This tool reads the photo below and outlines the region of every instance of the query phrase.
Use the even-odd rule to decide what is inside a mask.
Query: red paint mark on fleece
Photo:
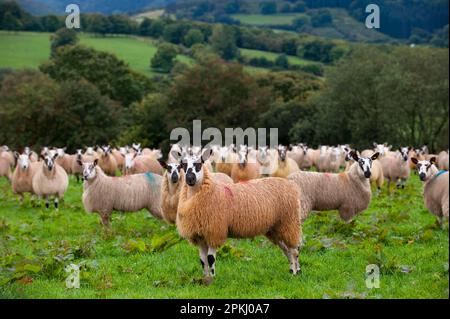
[[[331,177],[331,174],[329,173],[324,173],[325,176],[330,177]]]
[[[241,180],[243,181],[239,181],[238,184],[247,184],[250,182],[247,180]]]
[[[224,189],[226,196],[233,197],[233,194],[230,188],[226,186],[224,186]]]

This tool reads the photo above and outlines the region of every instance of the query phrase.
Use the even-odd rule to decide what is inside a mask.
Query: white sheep
[[[20,201],[23,202],[25,193],[35,194],[32,185],[33,177],[40,167],[41,169],[42,162],[30,162],[30,156],[26,154],[21,154],[21,155],[16,152],[15,155],[17,159],[17,165],[12,177],[12,189],[13,193],[20,196]]]
[[[424,203],[429,211],[438,217],[439,223],[443,226],[443,218],[449,219],[449,172],[445,170],[441,170],[439,171],[435,164],[436,158],[432,157],[429,162],[426,160],[420,161],[415,158],[412,158],[413,163],[416,165],[420,179],[424,182],[423,191]]]
[[[98,165],[98,158],[92,162],[78,163],[83,166],[83,179],[84,179],[82,200],[84,207],[87,212],[95,212],[99,214],[103,225],[109,228],[111,215],[113,211],[128,212],[135,212],[146,208],[155,218],[162,219],[160,200],[160,192],[162,180],[162,176],[149,172],[145,173],[119,177],[110,177],[105,174]]]
[[[301,217],[302,221],[306,219],[312,210],[317,211],[338,210],[341,217],[344,221],[350,221],[353,217],[366,209],[371,201],[371,190],[370,181],[372,162],[378,158],[379,154],[377,152],[370,158],[359,157],[356,152],[352,152],[351,155],[355,161],[347,172],[337,174],[313,172],[305,172],[301,171],[290,175],[288,179],[294,181],[299,187],[301,203]]]
[[[380,159],[381,164],[384,176],[388,181],[388,191],[390,191],[390,186],[391,182],[396,183],[397,188],[404,188],[406,183],[410,176],[409,153],[410,148],[406,147],[402,147],[397,152],[387,155]]]
[[[46,208],[49,208],[49,199],[54,198],[54,205],[55,209],[58,209],[58,205],[59,199],[62,199],[68,187],[68,176],[64,169],[59,165],[55,163],[55,161],[58,155],[56,154],[52,157],[48,155],[42,157],[40,168],[38,168],[32,179],[32,187],[35,194],[41,198],[45,198],[45,204]]]
[[[437,161],[439,169],[444,170],[449,170],[449,151],[447,150],[445,151],[441,151],[438,156]]]

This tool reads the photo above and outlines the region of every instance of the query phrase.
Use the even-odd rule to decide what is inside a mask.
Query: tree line
[[[200,119],[204,128],[211,126],[222,130],[226,127],[277,127],[279,131],[279,142],[284,144],[306,142],[310,145],[348,143],[358,148],[366,147],[374,141],[388,141],[396,146],[428,144],[431,150],[448,148],[449,113],[448,66],[449,50],[445,49],[383,46],[356,46],[334,66],[330,67],[324,80],[302,72],[272,72],[252,75],[245,71],[242,65],[234,61],[227,61],[205,50],[197,50],[197,63],[191,66],[174,67],[167,78],[148,78],[134,72],[122,61],[113,55],[82,46],[76,43],[57,46],[53,55],[35,71],[0,70],[0,143],[19,149],[27,145],[38,148],[45,145],[68,146],[71,151],[85,144],[115,143],[121,145],[137,141],[149,146],[169,149],[169,132],[176,127],[192,128],[192,120]]]

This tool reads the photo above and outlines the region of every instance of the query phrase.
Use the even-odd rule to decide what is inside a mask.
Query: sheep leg
[[[216,253],[216,249],[211,247],[209,247],[208,250],[208,254],[207,258],[209,267],[209,272],[214,278],[215,274],[215,269]]]
[[[54,204],[55,210],[59,211],[58,210],[58,206],[59,198],[57,197],[56,196],[54,200]]]
[[[290,272],[295,275],[300,272],[299,254],[298,249],[299,248],[288,248],[286,244],[282,241],[278,241],[278,245],[286,256],[290,264]]]
[[[199,251],[200,261],[201,265],[202,265],[204,277],[209,275],[208,258],[207,259],[208,251],[208,247],[205,241],[200,241],[197,246],[199,247]]]
[[[46,209],[49,209],[49,198],[46,194],[45,199],[45,205]]]
[[[110,228],[110,219],[111,213],[107,212],[102,212],[101,214],[100,212],[101,218],[101,222],[104,227],[109,228]]]

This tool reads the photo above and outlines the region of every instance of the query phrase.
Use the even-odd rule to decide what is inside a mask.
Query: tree
[[[239,56],[239,50],[237,46],[234,31],[228,26],[222,25],[218,25],[214,27],[213,32],[210,38],[210,42],[213,49],[219,56],[226,60],[231,60]]]
[[[174,64],[175,59],[178,53],[177,47],[171,44],[164,43],[159,46],[157,51],[151,60],[151,67],[160,71],[166,73],[170,72]]]
[[[260,5],[260,10],[262,14],[267,15],[273,14],[277,13],[277,6],[276,2],[262,2]]]
[[[51,36],[51,56],[54,57],[58,48],[67,45],[75,45],[79,42],[76,31],[74,29],[60,28],[56,33]]]
[[[152,88],[150,80],[145,76],[132,71],[126,63],[110,53],[98,51],[79,45],[74,46],[66,46],[59,49],[54,57],[49,61],[40,66],[40,70],[59,82],[70,80],[79,80],[83,78],[94,84],[98,88],[102,95],[106,95],[112,99],[120,102],[126,107],[136,101],[140,101]]]
[[[88,26],[89,24],[88,31],[90,32],[99,34],[104,36],[106,33],[110,33],[112,28],[112,26],[110,20],[106,16],[99,14],[90,14],[88,20]]]
[[[3,17],[1,25],[1,29],[8,30],[12,30],[14,31],[19,30],[22,28],[22,24],[20,21],[20,20],[13,16],[11,12],[6,12],[6,13]]]
[[[41,24],[44,30],[45,31],[50,32],[54,32],[60,28],[63,27],[63,24],[56,15],[49,15],[41,17]]]
[[[311,19],[311,23],[313,27],[323,27],[330,26],[332,23],[332,16],[330,12],[328,10],[324,9],[319,9],[312,14]]]
[[[302,16],[296,17],[292,22],[292,26],[295,30],[300,31],[302,31],[306,26],[310,25],[310,19],[308,16],[304,15]]]
[[[234,63],[227,63],[218,59],[205,59],[175,78],[174,82],[167,94],[168,98],[168,113],[165,119],[168,133],[175,127],[184,127],[192,131],[192,120],[201,119],[203,127],[215,127],[222,130],[227,127],[240,127],[244,129],[248,127],[257,127],[258,119],[256,115],[268,109],[270,102],[270,94],[269,89],[259,87],[255,79],[244,71],[241,65]]]
[[[284,54],[282,54],[278,56],[275,61],[275,66],[276,66],[283,69],[288,69],[289,67],[289,62],[287,56]]]
[[[343,58],[339,64],[327,75],[327,86],[323,93],[314,97],[309,103],[314,115],[308,119],[309,124],[298,123],[295,134],[302,134],[312,127],[321,128],[314,133],[314,142],[319,143],[325,141],[330,144],[352,143],[357,148],[365,147],[375,141],[389,141],[396,147],[403,145],[416,146],[426,144],[433,150],[448,148],[448,137],[440,139],[448,126],[449,104],[448,71],[449,73],[448,50],[441,49],[398,47],[388,51],[382,48],[362,47],[353,49],[351,54]]]
[[[100,94],[97,88],[85,80],[64,82],[60,85],[46,75],[36,71],[22,71],[5,76],[0,94],[0,115],[2,119],[2,125],[0,129],[0,140],[6,140],[15,148],[20,148],[24,146],[39,148],[45,145],[64,145],[69,147],[72,151],[77,147],[84,144],[97,144],[107,143],[114,139],[122,127],[121,122],[123,118],[120,113],[119,104]]]
[[[196,44],[205,42],[204,41],[204,35],[202,31],[198,29],[192,29],[188,31],[188,33],[184,36],[183,40],[183,44],[188,47],[191,47]]]

